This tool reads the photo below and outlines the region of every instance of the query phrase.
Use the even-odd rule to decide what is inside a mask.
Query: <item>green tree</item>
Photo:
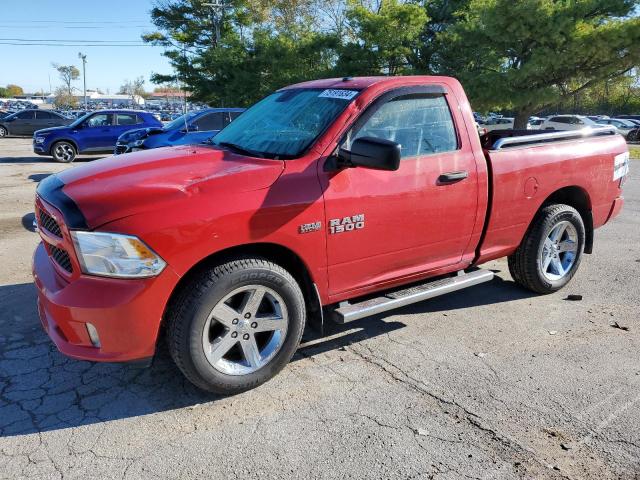
[[[636,0],[519,0],[471,0],[467,8],[458,12],[459,20],[446,31],[439,34],[442,47],[441,66],[444,71],[460,78],[471,95],[475,108],[508,108],[516,113],[515,128],[524,128],[529,115],[573,96],[597,83],[623,75],[640,63],[640,19],[634,13],[640,2]]]
[[[411,60],[416,54],[419,39],[428,21],[426,10],[420,5],[408,3],[401,3],[397,0],[381,1],[377,9],[373,9],[356,0],[347,0],[346,16],[350,31],[351,39],[340,48],[340,58],[338,62],[338,72],[351,75],[376,75],[383,74],[394,75],[412,72]]]
[[[56,63],[52,63],[53,68],[58,72],[60,78],[63,82],[65,86],[68,95],[72,95],[72,82],[78,79],[80,75],[78,68],[72,65],[61,65]]]
[[[0,87],[0,98],[8,98],[9,96],[9,94],[7,88],[3,87]]]
[[[23,95],[24,91],[23,91],[22,87],[19,86],[14,84],[9,84],[6,86],[7,96],[9,97],[13,97],[17,95]]]
[[[274,89],[295,82],[328,75],[335,64],[336,36],[315,30],[314,3],[310,0],[237,0],[223,10],[211,8],[198,1],[173,0],[157,4],[151,13],[152,20],[159,30],[142,37],[145,41],[165,47],[164,55],[169,58],[175,73],[151,75],[153,83],[182,82],[193,94],[193,98],[218,105],[249,105]]]

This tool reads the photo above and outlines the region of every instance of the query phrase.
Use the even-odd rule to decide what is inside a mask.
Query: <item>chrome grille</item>
[[[71,263],[70,258],[68,254],[65,250],[61,249],[49,244],[48,246],[51,256],[55,261],[58,265],[71,274],[73,271],[73,267]]]
[[[43,228],[52,234],[62,239],[62,233],[59,225],[54,218],[47,213],[41,209],[38,209],[40,227]]]

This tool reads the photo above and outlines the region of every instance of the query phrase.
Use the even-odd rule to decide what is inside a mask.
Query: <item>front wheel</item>
[[[582,257],[585,241],[585,229],[583,221],[578,211],[570,206],[562,204],[544,206],[536,216],[524,239],[514,254],[508,257],[508,262],[510,273],[516,282],[526,288],[535,292],[545,294],[559,290],[569,282],[577,270]]]
[[[72,162],[75,158],[77,153],[75,147],[70,143],[65,141],[61,141],[56,143],[52,147],[51,152],[54,159],[59,162],[64,163],[68,163]]]
[[[295,352],[301,339],[305,322],[304,300],[300,287],[291,275],[280,266],[261,258],[244,258],[222,264],[205,271],[185,286],[169,308],[167,329],[169,350],[174,361],[186,377],[199,388],[220,394],[235,394],[255,387],[271,379],[287,364]]]
[[[1,126],[0,127],[0,138],[9,136],[8,135],[8,132],[6,128]]]

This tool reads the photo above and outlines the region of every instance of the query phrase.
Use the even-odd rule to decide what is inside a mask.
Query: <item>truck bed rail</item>
[[[616,134],[618,130],[613,126],[605,126],[601,127],[588,127],[580,130],[562,131],[555,131],[547,133],[532,133],[524,135],[520,135],[500,138],[494,142],[490,149],[493,150],[500,150],[509,147],[531,145],[556,141],[585,138],[589,137]]]

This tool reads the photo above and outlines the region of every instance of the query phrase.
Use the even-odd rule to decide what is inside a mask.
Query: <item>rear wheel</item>
[[[167,329],[169,349],[172,357],[179,368],[190,381],[202,389],[221,394],[234,394],[253,388],[271,379],[288,363],[298,347],[305,324],[305,311],[303,295],[297,283],[289,273],[280,266],[261,258],[247,258],[228,262],[202,273],[185,287],[170,308]]]
[[[509,269],[512,276],[517,283],[535,292],[544,294],[554,292],[565,286],[571,279],[577,270],[582,257],[585,241],[585,227],[579,212],[570,206],[562,204],[545,206],[537,215],[525,237],[515,253],[508,258]]]
[[[68,163],[73,162],[77,154],[75,147],[70,143],[65,141],[61,141],[56,143],[52,146],[51,152],[54,159],[59,162],[64,163]]]
[[[8,132],[6,128],[1,126],[0,127],[0,137],[4,137],[8,136]]]

